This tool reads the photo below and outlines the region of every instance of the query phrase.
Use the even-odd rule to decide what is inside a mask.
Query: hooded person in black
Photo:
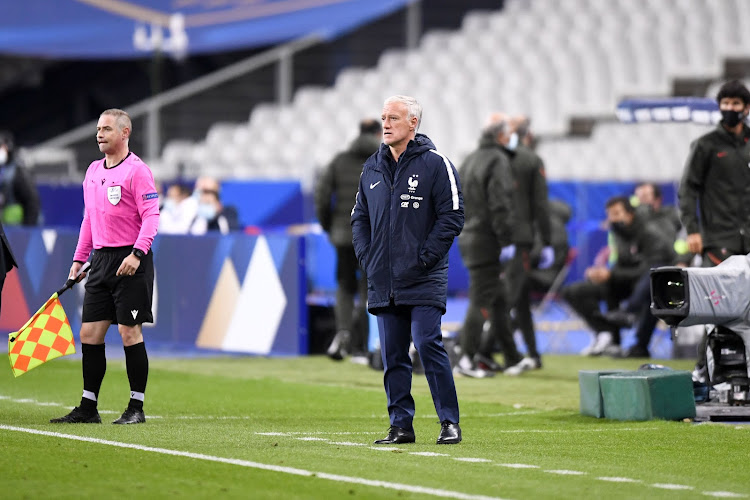
[[[382,128],[376,119],[365,119],[360,123],[359,134],[347,150],[338,154],[325,169],[318,181],[314,197],[316,215],[323,229],[336,249],[337,260],[336,273],[337,286],[334,313],[336,325],[336,334],[326,353],[334,360],[341,360],[349,351],[356,356],[363,356],[367,352],[368,336],[366,305],[367,301],[367,280],[357,261],[352,241],[351,214],[352,206],[357,193],[359,181],[364,162],[379,148]],[[355,297],[358,293],[359,303],[355,309]]]

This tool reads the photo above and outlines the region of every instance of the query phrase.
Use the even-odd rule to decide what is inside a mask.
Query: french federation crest
[[[419,183],[417,177],[418,179],[418,175],[413,175],[408,178],[408,189],[409,193],[415,193],[417,187]]]
[[[107,196],[109,201],[112,205],[116,205],[120,202],[121,198],[121,186],[109,186],[107,192]]]

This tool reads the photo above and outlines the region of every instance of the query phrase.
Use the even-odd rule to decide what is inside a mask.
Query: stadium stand
[[[593,0],[509,0],[502,11],[473,11],[466,15],[459,31],[432,30],[424,35],[417,50],[388,49],[374,68],[353,67],[342,70],[332,88],[302,87],[288,106],[262,105],[254,107],[247,123],[214,125],[204,140],[192,144],[167,145],[162,162],[172,172],[176,161],[184,164],[188,173],[207,170],[220,177],[301,178],[308,188],[315,168],[327,162],[340,145],[350,140],[358,118],[378,113],[384,96],[397,93],[418,95],[425,107],[423,129],[456,164],[473,146],[486,111],[496,109],[530,114],[536,134],[542,138],[540,153],[546,160],[550,179],[563,179],[672,181],[679,178],[688,143],[706,128],[695,124],[651,124],[634,127],[612,122],[618,99],[634,96],[669,96],[676,78],[719,79],[724,58],[747,54],[749,5],[741,1],[668,0],[664,3],[624,0],[603,3]],[[602,119],[589,139],[569,138],[570,121],[579,115]]]

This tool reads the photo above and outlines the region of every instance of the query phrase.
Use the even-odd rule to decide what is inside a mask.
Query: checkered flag
[[[68,279],[64,287],[50,297],[46,302],[27,322],[21,329],[9,335],[8,352],[10,362],[15,378],[46,362],[61,356],[75,353],[75,343],[71,327],[58,296],[71,287],[80,279],[80,275],[88,270],[90,264],[86,263],[81,269],[76,279]]]

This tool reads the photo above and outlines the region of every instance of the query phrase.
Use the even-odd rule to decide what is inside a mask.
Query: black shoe
[[[440,434],[437,440],[436,444],[456,444],[460,443],[462,439],[461,430],[458,424],[450,422],[446,420],[441,423],[441,429]]]
[[[604,314],[605,319],[614,325],[620,328],[630,328],[634,326],[636,321],[636,315],[619,309],[614,309],[616,310],[609,311]]]
[[[116,424],[130,424],[145,423],[146,419],[143,411],[138,409],[128,407],[124,412],[121,417],[111,423]]]
[[[650,358],[650,354],[648,349],[642,347],[637,345],[634,345],[625,353],[623,357],[628,358]]]
[[[79,407],[75,407],[69,414],[59,418],[50,419],[50,423],[101,423],[101,418],[96,409],[89,411],[84,410]]]
[[[396,426],[392,426],[389,428],[388,435],[384,439],[376,440],[373,444],[398,444],[415,443],[415,436],[414,432]]]
[[[503,366],[496,362],[491,355],[480,353],[474,354],[473,360],[477,368],[488,371],[497,372],[503,372]]]

